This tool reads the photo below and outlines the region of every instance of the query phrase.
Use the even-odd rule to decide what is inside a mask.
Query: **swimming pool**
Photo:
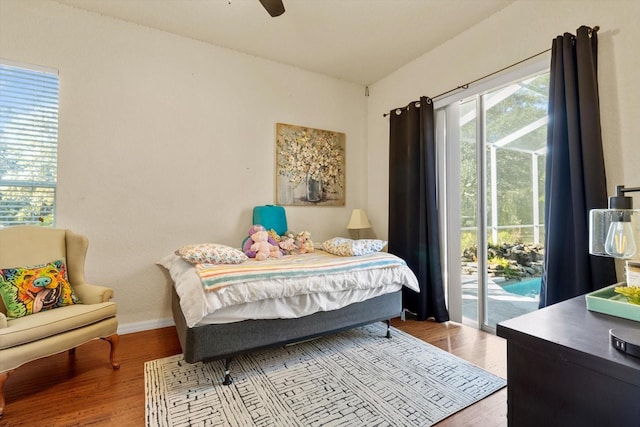
[[[537,298],[539,296],[540,290],[541,279],[542,278],[538,277],[503,286],[503,289],[508,292],[519,295]]]

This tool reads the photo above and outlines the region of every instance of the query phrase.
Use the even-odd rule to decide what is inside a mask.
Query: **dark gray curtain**
[[[439,322],[448,321],[449,317],[445,302],[442,274],[440,246],[436,175],[435,128],[433,104],[430,98],[421,97],[419,102],[410,104],[408,107],[390,111],[389,188],[389,252],[403,258],[418,278],[420,289],[420,294],[403,287],[403,307],[417,315],[418,321],[433,318]]]
[[[584,26],[578,29],[576,36],[566,33],[553,41],[550,76],[545,197],[545,255],[540,297],[540,308],[616,283],[615,265],[613,259],[589,255],[589,211],[594,208],[607,208],[606,183],[600,124],[597,72],[597,32]]]

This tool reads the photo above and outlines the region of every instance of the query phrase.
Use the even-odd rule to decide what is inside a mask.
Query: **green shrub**
[[[504,277],[508,279],[518,278],[519,276],[518,271],[512,268],[511,261],[502,257],[496,256],[488,259],[488,265],[494,264],[502,266],[501,272]]]
[[[477,233],[473,232],[463,232],[461,236],[461,246],[463,253],[466,249],[471,248],[477,248]]]

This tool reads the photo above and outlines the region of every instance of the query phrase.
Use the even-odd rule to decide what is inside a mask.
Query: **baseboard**
[[[117,334],[122,335],[138,332],[155,329],[172,326],[176,325],[175,324],[173,318],[166,318],[164,319],[158,319],[154,320],[137,322],[118,325]]]

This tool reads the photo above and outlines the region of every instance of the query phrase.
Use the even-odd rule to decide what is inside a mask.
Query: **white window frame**
[[[32,224],[55,225],[55,217],[57,180],[58,120],[59,98],[59,84],[58,71],[54,69],[17,62],[0,58],[0,141],[0,228],[13,225]]]

